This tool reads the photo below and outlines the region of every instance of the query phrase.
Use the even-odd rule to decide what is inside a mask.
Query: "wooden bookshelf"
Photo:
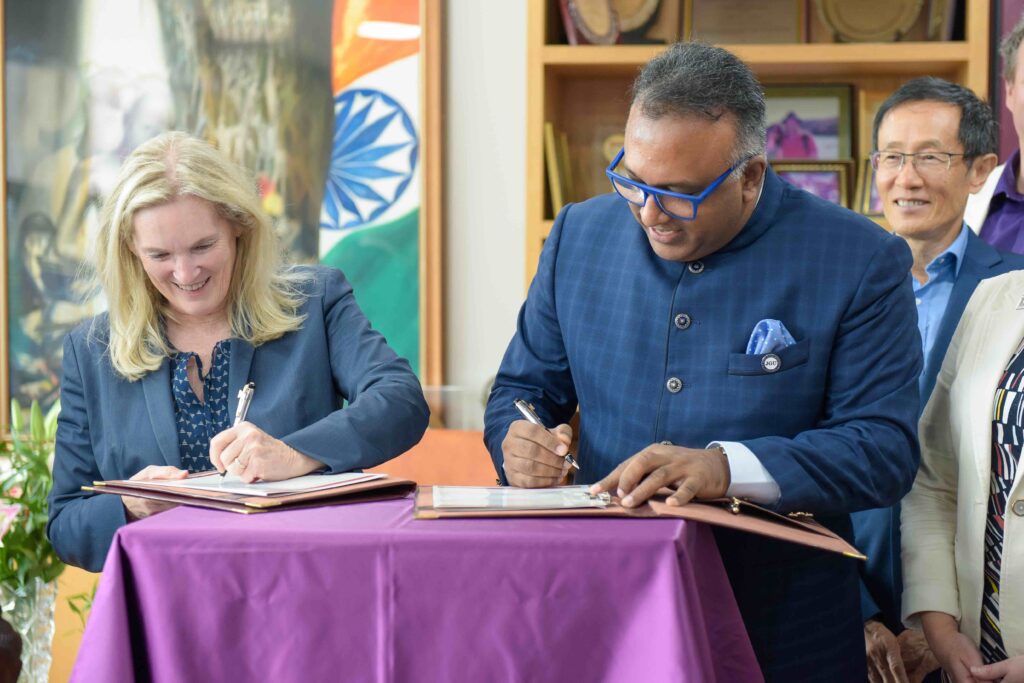
[[[543,243],[553,223],[545,169],[543,126],[549,120],[568,135],[571,172],[576,184],[574,202],[610,190],[605,179],[601,143],[609,134],[622,132],[628,110],[628,89],[640,66],[664,49],[664,45],[573,46],[553,43],[560,30],[553,0],[530,0],[528,16],[526,207],[526,285],[532,279]],[[724,46],[747,62],[764,83],[850,83],[855,90],[853,107],[856,111],[858,92],[888,93],[913,76],[932,75],[962,83],[987,99],[989,86],[989,3],[984,0],[967,0],[965,10],[965,41],[880,43],[752,44]],[[853,121],[857,157],[865,154],[871,143],[863,139],[864,122]]]

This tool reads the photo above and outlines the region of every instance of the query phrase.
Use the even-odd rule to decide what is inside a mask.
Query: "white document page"
[[[515,510],[593,508],[605,508],[611,500],[607,492],[591,497],[588,486],[573,486],[542,489],[526,489],[510,487],[433,486],[433,508]]]
[[[270,496],[313,491],[346,486],[382,478],[387,475],[371,473],[312,474],[279,481],[246,484],[236,475],[229,473],[223,478],[214,470],[208,474],[202,473],[183,480],[157,480],[142,482],[149,486],[211,490],[255,496]]]

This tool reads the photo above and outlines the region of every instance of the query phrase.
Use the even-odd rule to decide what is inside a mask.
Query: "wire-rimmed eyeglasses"
[[[870,158],[872,166],[877,172],[893,174],[900,172],[903,168],[907,159],[909,157],[914,168],[920,174],[939,173],[949,171],[953,157],[967,157],[962,153],[954,153],[933,151],[913,153],[906,153],[889,150],[873,151]]]

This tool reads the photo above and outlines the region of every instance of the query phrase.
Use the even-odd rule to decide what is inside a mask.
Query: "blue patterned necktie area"
[[[214,347],[211,358],[211,367],[203,379],[204,401],[200,401],[188,380],[188,365],[193,357],[201,377],[203,369],[199,356],[191,352],[179,352],[172,359],[172,391],[175,408],[175,418],[178,435],[179,450],[182,466],[190,472],[206,471],[212,468],[209,458],[209,445],[212,437],[230,426],[228,411],[228,381],[230,361],[229,340],[221,340]]]

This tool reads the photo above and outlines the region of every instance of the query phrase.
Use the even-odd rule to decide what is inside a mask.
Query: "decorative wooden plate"
[[[918,19],[923,6],[923,0],[858,0],[854,2],[847,0],[816,0],[821,19],[834,33],[840,39],[853,42],[888,42],[896,40],[908,32]]]

